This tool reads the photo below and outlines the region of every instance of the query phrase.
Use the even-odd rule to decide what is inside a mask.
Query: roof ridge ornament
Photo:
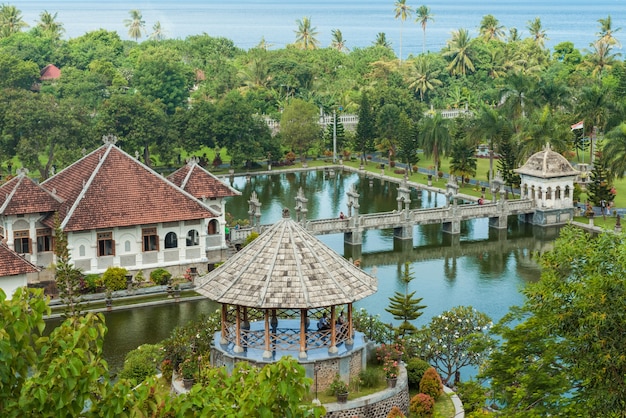
[[[109,145],[109,144],[113,145],[116,144],[118,138],[115,135],[111,134],[107,134],[109,135],[104,135],[102,136],[102,140],[105,145]]]
[[[16,170],[17,177],[26,177],[29,172],[28,168],[24,167],[21,167]]]
[[[191,166],[198,165],[199,163],[199,157],[195,156],[192,156],[186,159],[186,161],[187,165],[191,167]]]
[[[290,210],[288,208],[284,208],[282,212],[282,218],[288,218],[292,217],[290,215]]]

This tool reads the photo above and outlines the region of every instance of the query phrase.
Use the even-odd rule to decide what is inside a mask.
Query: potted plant
[[[387,359],[384,364],[383,368],[387,382],[388,388],[392,388],[396,387],[399,370],[398,361],[393,359]]]
[[[195,381],[195,375],[197,371],[197,364],[189,358],[185,360],[180,364],[180,372],[183,381],[183,385],[185,389],[190,389],[193,385]]]
[[[337,397],[337,402],[342,403],[346,403],[348,396],[348,386],[341,378],[339,374],[337,374],[328,389]]]

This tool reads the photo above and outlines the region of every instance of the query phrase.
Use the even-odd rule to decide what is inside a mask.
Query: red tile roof
[[[0,214],[7,215],[12,215],[45,212],[55,212],[61,205],[62,199],[42,187],[24,174],[20,174],[0,186]]]
[[[0,242],[0,277],[12,276],[29,273],[38,272],[38,268],[23,258],[8,247],[4,242]]]
[[[224,183],[212,174],[199,165],[195,159],[191,159],[187,164],[170,175],[168,179],[175,184],[191,194],[195,197],[200,199],[205,198],[220,198],[232,196],[241,195],[241,193]]]
[[[40,80],[52,80],[59,79],[61,76],[61,71],[59,68],[52,64],[47,64],[40,72]]]
[[[196,199],[112,144],[104,145],[42,183],[47,190],[56,189],[58,195],[67,200],[61,211],[63,229],[68,232],[74,231],[129,226],[207,218],[216,216]]]

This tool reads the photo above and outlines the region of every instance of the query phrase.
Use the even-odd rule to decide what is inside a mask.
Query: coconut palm
[[[594,50],[587,54],[581,65],[584,68],[590,69],[593,76],[595,76],[601,79],[603,74],[610,71],[613,67],[616,57],[621,55],[620,53],[612,54],[612,45],[606,42],[602,38],[591,44]]]
[[[416,22],[419,23],[422,28],[423,32],[423,49],[422,53],[426,53],[425,52],[426,28],[428,21],[434,22],[434,17],[430,12],[430,8],[425,5],[421,5],[416,11]]]
[[[413,62],[413,65],[408,68],[409,87],[420,94],[420,100],[423,101],[426,93],[433,90],[443,84],[438,78],[440,74],[440,70],[434,66],[432,59],[425,55],[417,57]]]
[[[609,45],[614,45],[621,48],[621,43],[612,35],[622,29],[620,28],[613,29],[612,24],[612,20],[609,14],[606,19],[599,19],[598,21],[600,24],[600,30],[597,34],[603,42]]]
[[[421,128],[419,131],[419,140],[425,156],[429,158],[432,156],[434,164],[435,173],[439,171],[440,161],[440,156],[446,155],[450,145],[451,136],[448,127],[448,121],[442,117],[441,113],[438,112],[431,116],[421,119]]]
[[[473,57],[474,53],[471,47],[471,38],[467,29],[460,29],[457,31],[453,31],[451,40],[448,41],[447,50],[442,54],[445,58],[452,58],[447,68],[451,75],[464,75],[475,70],[473,62]]]
[[[145,32],[145,21],[143,20],[141,12],[138,10],[134,9],[129,12],[130,16],[130,19],[125,19],[124,24],[128,29],[128,35],[137,42],[142,36],[143,32]]]
[[[47,11],[45,11],[40,14],[40,19],[36,26],[44,32],[49,35],[54,39],[59,39],[65,30],[62,23],[60,23],[56,20],[58,14],[56,11],[53,15]]]
[[[391,42],[388,41],[384,32],[380,32],[376,34],[376,39],[373,43],[374,46],[377,46],[387,48],[391,48]]]
[[[346,47],[346,42],[343,38],[342,33],[339,29],[333,29],[331,32],[332,36],[331,47],[341,52],[346,52],[350,50]]]
[[[504,36],[504,26],[500,24],[497,18],[490,14],[488,14],[482,18],[480,25],[479,32],[483,38],[487,41],[494,40],[501,40]]]
[[[162,27],[160,21],[157,21],[153,26],[153,32],[149,35],[149,39],[152,40],[157,41],[161,41],[165,39],[165,31]]]
[[[542,48],[544,47],[545,41],[549,39],[546,35],[546,31],[543,29],[541,21],[539,17],[537,17],[533,20],[528,22],[527,27],[535,43]]]
[[[550,143],[551,149],[560,153],[567,150],[571,141],[571,132],[569,127],[560,122],[559,118],[554,116],[549,106],[547,105],[542,108],[536,110],[526,119],[522,123],[520,131],[514,136],[519,145],[519,153],[518,157],[523,161],[535,153],[543,149],[547,143]]]
[[[614,176],[621,179],[626,173],[626,123],[622,123],[608,132],[605,137],[606,143],[603,149],[603,155],[607,158],[606,163],[610,173]]]
[[[505,111],[508,111],[509,119],[516,120],[525,117],[528,110],[536,104],[532,94],[535,90],[535,86],[534,79],[520,72],[515,72],[508,75],[500,92],[500,103]]]
[[[494,152],[500,139],[505,127],[508,122],[502,115],[499,110],[496,109],[483,103],[480,108],[476,116],[475,122],[472,129],[470,129],[469,135],[477,142],[487,141],[489,145],[489,180],[493,179],[493,166]]]
[[[296,35],[296,40],[295,44],[299,49],[310,50],[317,49],[319,45],[319,42],[316,38],[317,32],[315,27],[311,27],[311,21],[309,17],[303,17],[302,19],[297,20],[298,29],[295,31]]]
[[[24,28],[30,26],[24,22],[20,11],[15,6],[6,4],[2,4],[0,7],[0,38],[8,37],[15,33],[20,32]]]
[[[396,19],[400,18],[401,22],[400,41],[400,63],[402,60],[402,32],[403,24],[406,19],[411,17],[413,11],[411,7],[406,4],[406,0],[397,0],[395,3],[395,17]]]

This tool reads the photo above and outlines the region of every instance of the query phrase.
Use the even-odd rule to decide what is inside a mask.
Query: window
[[[165,247],[166,249],[171,248],[177,248],[178,244],[177,243],[177,237],[176,233],[172,232],[170,232],[166,234],[165,239]]]
[[[214,235],[219,233],[219,224],[217,220],[211,220],[208,225],[207,231],[208,235]]]
[[[47,228],[42,229],[37,229],[37,253],[45,252],[49,252],[53,250],[52,245],[52,236],[51,229]]]
[[[79,248],[79,256],[81,257],[85,257],[86,249],[84,245],[80,245]]]
[[[146,228],[142,230],[143,242],[143,252],[152,251],[159,251],[159,238],[156,232],[156,228]]]
[[[127,253],[131,251],[131,242],[128,240],[124,242],[124,251]]]
[[[14,251],[19,254],[31,253],[29,231],[14,231]]]
[[[186,244],[188,246],[195,246],[199,245],[199,235],[197,231],[195,230],[191,230],[187,233]]]
[[[112,238],[112,232],[102,232],[97,234],[98,244],[98,256],[108,256],[115,255],[114,246],[114,242]]]

